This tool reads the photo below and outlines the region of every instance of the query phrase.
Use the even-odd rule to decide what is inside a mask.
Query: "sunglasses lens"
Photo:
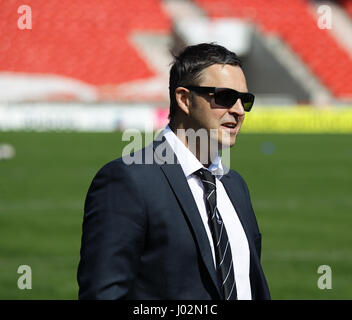
[[[217,92],[215,95],[215,103],[218,105],[229,108],[235,104],[238,98],[238,94],[232,91],[228,90],[224,90],[224,91]]]
[[[250,111],[253,105],[254,101],[254,95],[250,93],[239,93],[232,90],[222,90],[224,91],[219,91],[215,93],[215,102],[216,104],[227,108],[231,108],[236,102],[240,97],[244,110],[248,112]]]
[[[249,93],[245,93],[247,94],[243,94],[241,100],[244,110],[248,112],[250,111],[253,105],[254,101],[254,95],[253,95]]]

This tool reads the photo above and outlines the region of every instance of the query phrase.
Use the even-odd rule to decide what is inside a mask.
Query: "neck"
[[[181,141],[195,156],[202,164],[204,167],[208,168],[212,162],[218,154],[218,152],[211,152],[214,148],[211,147],[211,140],[208,133],[205,137],[197,136],[197,131],[191,128],[186,128],[183,123],[177,124],[169,122],[169,127],[174,133]]]

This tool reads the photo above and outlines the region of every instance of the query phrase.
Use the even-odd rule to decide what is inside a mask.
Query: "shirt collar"
[[[191,151],[187,148],[184,144],[175,134],[167,124],[165,129],[163,130],[163,134],[173,151],[175,153],[179,163],[181,166],[186,177],[186,178],[192,174],[196,171],[204,167]],[[211,173],[216,175],[220,180],[224,173],[224,170],[222,164],[220,155],[218,154],[214,161],[210,165],[208,169]]]

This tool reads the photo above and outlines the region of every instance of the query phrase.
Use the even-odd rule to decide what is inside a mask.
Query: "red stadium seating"
[[[328,30],[323,30],[318,28],[317,20],[314,16],[309,6],[309,2],[304,0],[293,0],[287,1],[275,0],[195,0],[208,14],[211,18],[228,17],[236,17],[245,18],[255,22],[263,32],[270,32],[275,33],[283,39],[310,68],[315,75],[328,87],[335,96],[342,98],[352,96],[352,59],[345,50],[339,46]],[[352,1],[348,1],[348,7],[352,7]]]
[[[351,17],[352,17],[352,1],[350,0],[340,0],[341,5],[344,7]]]
[[[0,1],[0,28],[1,32],[0,59],[0,73],[5,71],[36,74],[55,74],[80,80],[90,84],[97,85],[119,84],[125,82],[154,76],[154,71],[150,69],[131,43],[129,37],[132,32],[143,31],[160,33],[170,32],[170,22],[167,16],[163,13],[158,0],[103,0],[50,0],[46,1],[32,0],[26,1],[20,0]],[[17,23],[20,15],[17,11],[22,4],[30,5],[32,12],[32,30],[19,30]]]

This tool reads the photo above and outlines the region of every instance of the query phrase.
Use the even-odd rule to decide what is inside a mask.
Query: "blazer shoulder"
[[[225,175],[233,182],[238,183],[247,187],[247,185],[244,179],[240,173],[232,169],[229,169],[228,173]]]
[[[133,153],[125,155],[110,161],[105,164],[99,169],[98,174],[100,173],[119,174],[124,173],[135,172],[138,168],[142,168],[144,164],[149,164],[146,161],[146,156],[147,158],[150,151],[149,146],[136,151]]]

